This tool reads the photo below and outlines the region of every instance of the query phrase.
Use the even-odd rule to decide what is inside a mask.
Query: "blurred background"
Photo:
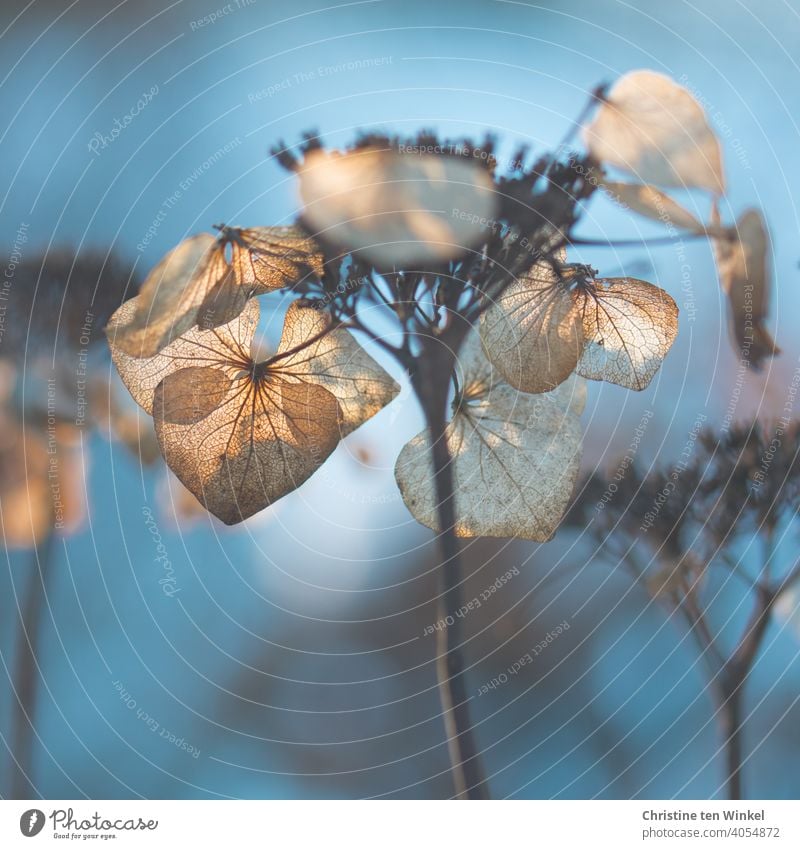
[[[434,668],[436,552],[432,534],[415,523],[399,498],[392,472],[398,450],[422,425],[409,391],[343,443],[318,473],[296,492],[241,526],[226,529],[200,510],[158,459],[146,421],[114,382],[102,329],[106,319],[164,253],[182,239],[221,221],[250,226],[292,222],[298,211],[294,184],[266,152],[313,129],[335,146],[365,127],[410,133],[427,126],[447,136],[497,134],[509,154],[523,140],[539,151],[557,146],[595,86],[639,66],[667,72],[694,92],[722,140],[730,188],[722,216],[729,221],[750,205],[762,206],[772,230],[775,289],[770,325],[784,353],[759,374],[743,373],[727,338],[725,308],[706,243],[584,250],[579,257],[609,276],[627,273],[660,283],[681,307],[680,337],[653,384],[641,393],[592,384],[585,417],[585,470],[613,467],[647,416],[636,458],[645,465],[674,463],[699,415],[711,423],[784,414],[800,355],[800,339],[787,320],[800,308],[796,153],[800,134],[800,5],[796,2],[566,0],[562,2],[375,0],[333,4],[294,0],[185,0],[172,3],[4,0],[0,14],[0,259],[6,271],[0,281],[0,503],[5,556],[0,575],[0,795],[14,794],[15,706],[22,616],[40,647],[26,677],[36,694],[30,792],[46,798],[213,798],[444,797],[451,792]],[[514,568],[515,574],[463,623],[476,732],[495,796],[521,798],[705,798],[722,794],[722,754],[703,667],[679,623],[617,569],[597,558],[576,530],[563,530],[551,544],[477,540],[465,546],[468,600]],[[775,622],[747,690],[747,791],[753,797],[796,798],[800,790],[800,633],[790,604]],[[580,233],[598,239],[665,235],[659,225],[632,221],[607,201],[596,200]],[[501,686],[485,687],[564,621],[569,624],[540,656]],[[37,622],[25,617],[45,575],[47,596]],[[683,201],[707,216],[705,199],[686,196]]]

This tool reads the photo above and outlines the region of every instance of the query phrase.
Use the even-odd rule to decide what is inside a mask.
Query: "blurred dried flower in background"
[[[691,459],[681,458],[670,467],[643,472],[634,464],[626,465],[624,474],[593,473],[584,483],[565,520],[565,525],[583,529],[596,546],[595,555],[626,569],[653,596],[684,621],[708,667],[709,687],[716,701],[727,762],[728,795],[741,799],[743,759],[742,737],[744,688],[775,610],[785,603],[800,581],[800,557],[777,556],[777,541],[797,534],[793,523],[800,508],[800,421],[742,423],[720,434],[709,428],[692,430],[687,443],[695,449]],[[747,617],[735,623],[738,633],[730,639],[731,623],[715,617],[712,601],[720,586],[730,581],[741,590]],[[753,550],[759,552],[753,564]]]

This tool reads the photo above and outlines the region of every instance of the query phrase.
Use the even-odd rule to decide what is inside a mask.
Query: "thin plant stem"
[[[50,530],[33,550],[33,566],[28,583],[26,599],[20,613],[20,617],[14,677],[14,690],[16,694],[16,702],[14,706],[14,722],[11,744],[13,748],[11,791],[11,798],[18,799],[34,798],[38,795],[32,777],[33,744],[35,733],[35,718],[40,666],[39,659],[39,643],[42,615],[46,602],[48,580],[53,552],[54,534]]]
[[[632,246],[641,247],[661,246],[671,245],[682,239],[706,239],[710,236],[721,235],[710,231],[688,231],[682,231],[676,236],[653,237],[638,239],[618,238],[598,239],[575,237],[569,239],[569,244],[583,246],[616,248]]]
[[[426,418],[430,439],[440,533],[438,538],[442,559],[439,569],[438,616],[448,625],[437,632],[437,678],[451,766],[455,799],[489,799],[489,791],[472,729],[466,685],[462,647],[461,619],[456,615],[462,606],[460,552],[455,530],[454,487],[452,472],[452,460],[446,440],[446,407],[450,370],[449,363],[444,370],[447,380],[436,380],[443,372],[435,368],[423,378],[415,380],[415,388]]]
[[[726,788],[727,798],[732,801],[737,801],[743,798],[742,774],[743,760],[742,721],[742,711],[743,679],[738,685],[734,684],[729,688],[725,688],[726,692],[721,701],[719,708],[722,719],[722,729],[725,740]]]
[[[725,737],[728,798],[735,801],[743,798],[743,745],[742,741],[743,701],[745,687],[760,649],[769,624],[776,596],[772,590],[762,587],[757,590],[756,606],[738,645],[723,670],[722,685],[723,698],[720,706],[723,718],[723,730]]]

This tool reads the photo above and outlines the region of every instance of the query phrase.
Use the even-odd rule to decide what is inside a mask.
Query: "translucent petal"
[[[752,208],[743,214],[732,231],[733,239],[713,239],[720,284],[728,299],[731,332],[741,356],[747,356],[754,367],[759,368],[765,359],[780,353],[764,323],[768,313],[771,285],[768,261],[769,249],[769,237],[761,212]],[[712,220],[719,221],[718,211],[715,206]]]
[[[150,357],[194,326],[211,328],[227,324],[240,314],[252,296],[293,285],[307,274],[322,274],[322,255],[313,241],[296,228],[282,227],[244,229],[223,227],[217,239],[208,234],[200,234],[187,239],[166,255],[147,277],[137,298],[135,311],[124,313],[124,324],[118,311],[115,317],[115,345],[130,356]],[[230,245],[231,262],[225,257]]]
[[[641,390],[647,386],[659,368],[677,335],[678,309],[673,299],[659,287],[633,278],[613,278],[605,280],[598,280],[586,291],[576,292],[576,303],[582,317],[586,346],[577,368],[577,373],[587,378],[615,383],[630,389]]]
[[[173,424],[191,424],[207,417],[219,407],[231,386],[231,379],[221,369],[210,367],[187,367],[169,374],[159,383],[158,390],[161,405],[157,414],[163,422]]]
[[[560,281],[548,263],[538,263],[526,275],[511,283],[483,315],[481,321],[481,338],[486,355],[505,381],[522,392],[537,393],[553,390],[573,372],[583,349],[583,329],[580,316],[571,293]]]
[[[601,161],[632,173],[642,182],[668,186],[699,187],[720,195],[726,189],[719,141],[709,125],[702,107],[689,91],[664,75],[648,70],[628,72],[616,82],[600,106],[594,119],[584,130],[584,139],[591,153]]]
[[[458,536],[518,537],[541,541],[552,537],[567,507],[579,469],[581,450],[581,432],[578,417],[566,411],[547,395],[525,395],[504,384],[493,389],[491,401],[477,401],[458,412],[447,427],[447,441],[453,460],[456,521],[455,531]],[[405,503],[416,519],[428,527],[439,531],[429,436],[425,430],[403,448],[396,464],[396,478]]]
[[[399,393],[399,386],[383,368],[369,355],[345,328],[331,329],[331,319],[328,313],[304,301],[295,301],[288,310],[278,354],[298,348],[304,341],[316,338],[316,342],[276,361],[274,367],[290,370],[292,374],[311,380],[329,390],[339,402],[342,414],[342,436],[345,436],[388,404]]]
[[[346,252],[359,251],[378,266],[390,267],[398,264],[444,262],[475,246],[483,237],[495,214],[496,202],[492,181],[486,169],[468,159],[411,153],[371,147],[342,154],[314,151],[307,156],[299,172],[301,200],[304,206],[303,219],[316,235]]]
[[[107,330],[113,361],[125,385],[133,398],[143,409],[152,414],[153,394],[157,385],[168,375],[184,368],[208,366],[221,369],[231,378],[245,368],[249,360],[250,343],[258,324],[260,310],[258,300],[249,300],[241,314],[228,324],[214,329],[204,330],[194,327],[152,357],[144,358],[127,354],[118,344],[118,327],[126,324],[129,318],[137,309],[137,298],[124,303],[111,318]]]
[[[203,327],[213,327],[228,323],[240,313],[249,298],[275,290],[290,287],[310,275],[320,277],[323,272],[323,257],[315,242],[295,227],[262,227],[248,229],[224,228],[220,239],[231,246],[231,268],[233,273],[225,276],[209,292],[200,308],[198,323]]]
[[[278,378],[256,382],[244,377],[232,384],[227,399],[208,416],[194,424],[176,424],[165,421],[161,415],[163,383],[157,388],[154,403],[156,433],[166,462],[179,479],[209,511],[228,525],[242,521],[300,486],[334,450],[339,440],[339,406],[334,397],[322,387]]]
[[[587,383],[584,378],[575,373],[553,390],[542,395],[542,397],[552,399],[562,410],[580,416],[585,409],[587,398]]]
[[[323,256],[315,242],[297,227],[258,227],[239,230],[237,238],[231,242],[232,246],[231,264],[234,270],[237,283],[256,295],[291,286],[309,273],[320,277],[323,273]]]
[[[603,190],[614,200],[625,205],[638,214],[676,228],[697,232],[704,232],[705,228],[699,220],[687,210],[670,197],[653,186],[642,184],[633,184],[605,181],[602,185]]]
[[[578,473],[581,451],[581,434],[578,416],[585,401],[585,381],[573,376],[552,392],[534,395],[519,392],[502,381],[482,353],[478,332],[470,333],[459,355],[459,368],[463,397],[445,434],[451,454],[454,480],[456,523],[455,532],[462,537],[484,536],[507,537],[517,536],[542,541],[551,538],[567,506]],[[398,458],[395,473],[405,504],[419,522],[435,530],[439,529],[429,435],[425,430],[407,444]]]
[[[228,272],[223,251],[219,250],[215,240],[210,234],[199,234],[184,241],[166,255],[147,277],[136,300],[135,310],[115,314],[115,345],[130,356],[150,357],[197,323],[198,311],[208,293]]]

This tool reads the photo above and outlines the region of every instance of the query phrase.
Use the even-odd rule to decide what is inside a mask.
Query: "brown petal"
[[[322,276],[323,270],[323,257],[314,241],[296,227],[263,227],[246,229],[224,228],[223,237],[231,244],[231,273],[224,276],[208,293],[198,312],[198,324],[204,328],[212,328],[228,323],[240,314],[251,297],[294,285],[308,275]]]
[[[296,227],[259,227],[240,230],[239,240],[233,241],[231,262],[238,283],[256,295],[293,285],[308,274],[323,276],[323,256],[315,241]]]
[[[123,325],[118,319],[114,329],[116,346],[128,355],[136,357],[151,357],[198,322],[199,310],[209,291],[229,272],[222,247],[210,234],[200,234],[184,241],[166,255],[147,277],[136,300],[136,308]]]
[[[283,381],[280,385],[281,399],[281,411],[291,432],[291,444],[308,450],[319,457],[331,444],[335,445],[339,438],[341,410],[337,399],[328,391],[321,386],[303,382],[293,383]],[[336,421],[336,430],[332,432],[330,425]]]
[[[482,316],[480,334],[486,356],[507,383],[523,392],[536,393],[550,391],[567,379],[574,370],[583,349],[583,329],[580,316],[570,293],[547,263],[539,263],[504,291]]]
[[[161,418],[164,423],[177,424],[190,424],[195,423],[209,416],[220,404],[230,388],[231,378],[219,369],[208,367],[187,367],[169,374],[159,383],[154,396],[155,415]]]
[[[633,278],[612,278],[605,280],[596,280],[589,290],[577,294],[576,299],[583,321],[583,333],[586,340],[586,347],[577,368],[577,373],[589,379],[607,381],[635,390],[645,389],[657,371],[677,335],[678,309],[673,299],[659,287]]]
[[[207,509],[227,524],[234,524],[244,520],[300,486],[334,450],[339,440],[338,403],[323,387],[288,386],[281,380],[260,381],[257,385],[244,378],[233,382],[227,398],[206,418],[189,426],[170,423],[158,416],[159,404],[155,403],[157,436],[167,463],[181,481]]]
[[[764,360],[780,353],[764,323],[768,313],[771,285],[768,261],[769,247],[769,237],[761,212],[751,208],[739,218],[731,239],[714,239],[714,245],[720,286],[728,297],[731,332],[741,356],[748,356],[752,366],[757,369],[762,365]],[[719,221],[718,210],[714,207],[714,220]]]

